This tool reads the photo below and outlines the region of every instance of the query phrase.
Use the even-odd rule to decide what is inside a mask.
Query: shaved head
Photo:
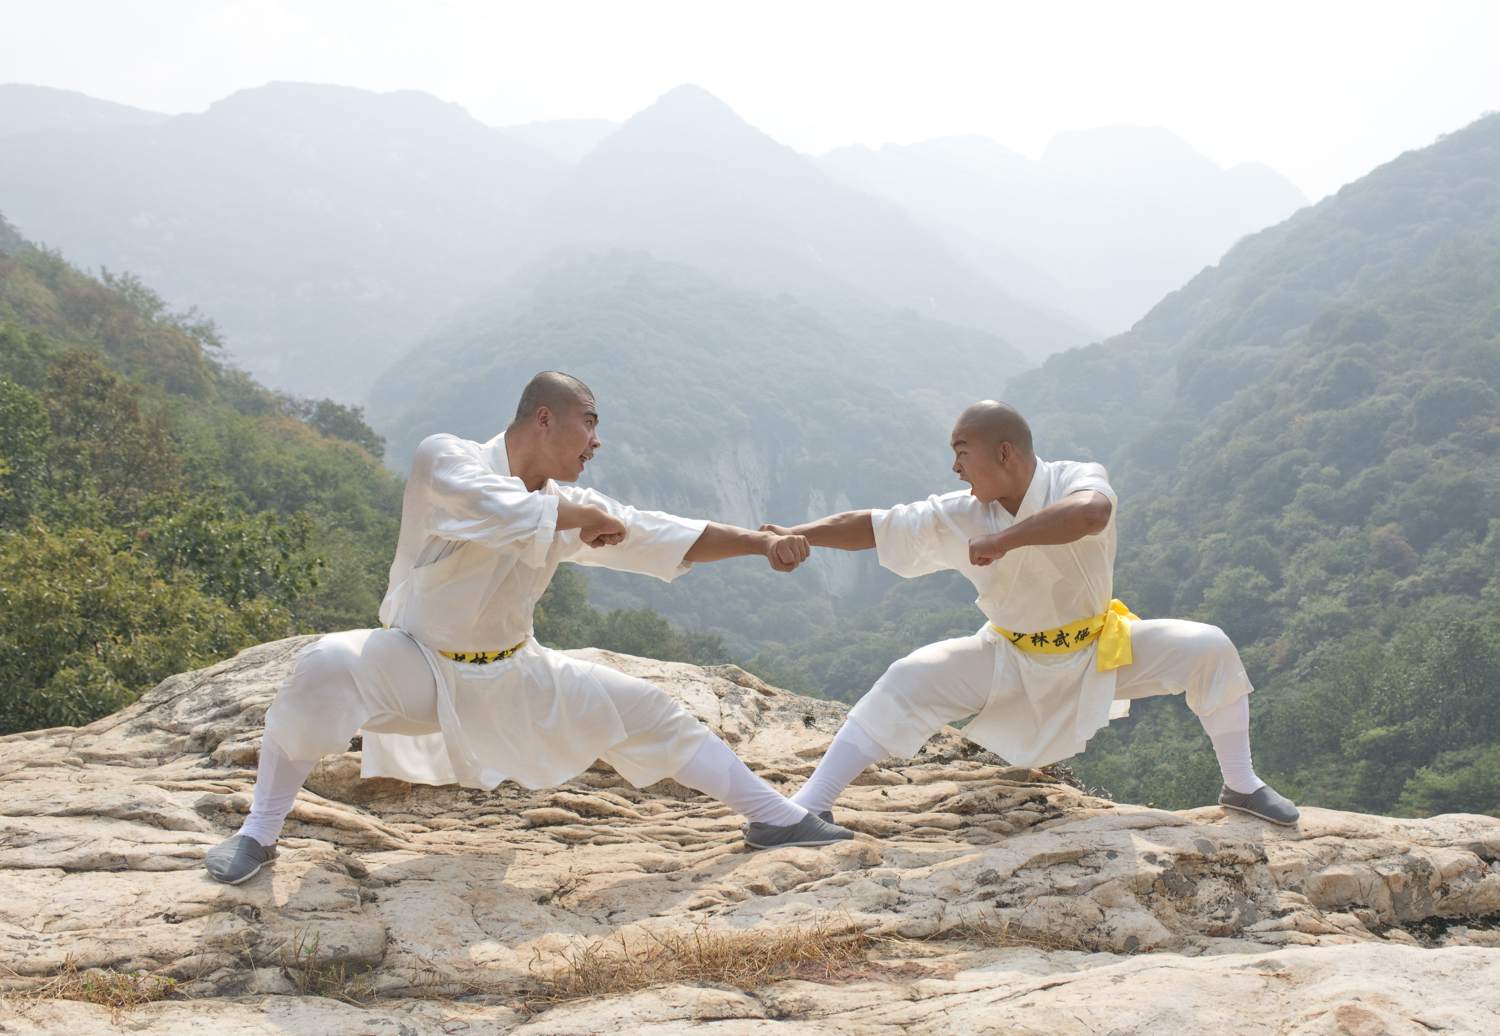
[[[993,446],[1007,441],[1025,457],[1034,456],[1032,435],[1029,425],[1019,412],[1007,404],[993,400],[984,400],[971,405],[963,411],[954,427],[954,440]]]
[[[594,403],[593,393],[583,382],[565,373],[554,371],[545,371],[535,375],[523,390],[513,423],[518,425],[532,419],[540,407],[546,407],[554,413],[560,414],[581,406],[592,407]]]

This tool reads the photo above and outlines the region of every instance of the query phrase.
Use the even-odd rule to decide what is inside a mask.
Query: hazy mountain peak
[[[689,83],[680,85],[666,92],[645,110],[669,111],[700,115],[723,115],[739,119],[730,106],[701,86]]]
[[[765,136],[740,117],[730,106],[699,86],[686,84],[669,91],[626,122],[622,128],[626,130],[661,130],[673,133],[685,132],[722,134],[726,132],[751,133],[761,137]]]
[[[579,173],[596,188],[613,195],[620,184],[645,176],[649,183],[638,183],[630,190],[646,189],[649,193],[674,195],[681,189],[667,186],[690,178],[701,188],[716,192],[732,181],[762,195],[775,192],[775,183],[823,178],[804,158],[745,121],[732,108],[699,86],[685,85],[673,89],[635,115],[602,140],[579,164]],[[717,186],[701,179],[707,175]]]
[[[378,121],[465,122],[480,125],[464,108],[422,91],[410,90],[379,92],[344,86],[290,81],[274,81],[257,87],[242,89],[210,105],[205,115],[256,120],[264,118],[286,119],[296,123],[342,122],[353,119]]]
[[[1042,163],[1122,162],[1139,163],[1210,163],[1194,147],[1181,137],[1165,128],[1124,125],[1115,125],[1057,133],[1050,141],[1041,158]]]
[[[152,125],[168,119],[168,115],[94,98],[78,92],[28,84],[2,84],[0,88],[0,137],[32,132],[104,130]]]

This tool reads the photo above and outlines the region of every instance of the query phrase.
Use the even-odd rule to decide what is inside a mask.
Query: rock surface
[[[746,852],[729,810],[670,782],[637,791],[601,765],[559,789],[478,791],[359,780],[356,752],[324,760],[297,803],[275,864],[238,888],[213,883],[200,868],[202,853],[236,828],[248,805],[263,714],[303,639],[263,645],[212,668],[170,679],[124,711],[86,727],[0,738],[0,1032],[473,1033],[723,1032],[848,1033],[1098,1032],[1495,1033],[1500,1015],[1500,819],[1456,814],[1417,822],[1307,808],[1300,828],[1286,831],[1212,807],[1177,813],[1105,801],[1028,769],[1011,768],[947,731],[915,758],[868,770],[836,812],[861,838],[834,848]],[[683,983],[553,1005],[537,1000],[540,979],[598,940],[649,941],[652,932],[779,932],[815,926],[864,938],[865,956],[827,980],[785,979],[750,990]],[[659,683],[728,740],[753,767],[788,792],[810,771],[842,718],[843,707],[773,689],[732,666],[705,668],[587,651],[578,653]],[[70,967],[174,977],[182,996],[123,1010],[36,995]]]

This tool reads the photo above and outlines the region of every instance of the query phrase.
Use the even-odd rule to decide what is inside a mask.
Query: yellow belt
[[[1020,650],[1030,653],[1061,654],[1080,651],[1097,642],[1099,646],[1097,661],[1098,671],[1105,671],[1131,664],[1133,659],[1129,623],[1139,619],[1120,599],[1113,599],[1104,613],[1058,628],[1028,633],[1013,632],[991,624],[991,628]]]
[[[524,646],[527,641],[523,641],[509,648],[499,651],[458,652],[438,650],[437,653],[451,660],[474,664],[486,664],[506,659],[512,656]],[[385,625],[381,628],[391,628]]]
[[[506,659],[512,656],[525,645],[525,640],[507,649],[495,651],[456,652],[439,650],[438,654],[455,661],[476,664],[486,664]]]

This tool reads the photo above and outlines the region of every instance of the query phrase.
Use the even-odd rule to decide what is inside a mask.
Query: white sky
[[[0,81],[48,85],[164,112],[198,111],[235,90],[277,79],[335,83],[377,90],[421,89],[462,105],[481,120],[496,125],[568,117],[624,119],[675,85],[694,81],[730,104],[746,119],[788,145],[814,153],[847,143],[904,143],[947,134],[981,134],[1036,156],[1055,132],[1119,123],[1166,126],[1220,164],[1263,161],[1296,181],[1314,200],[1412,146],[1418,148],[1500,106],[1500,4],[1480,0],[1240,2],[1025,3],[751,0],[744,2],[657,0],[487,2],[452,0],[0,0]]]

